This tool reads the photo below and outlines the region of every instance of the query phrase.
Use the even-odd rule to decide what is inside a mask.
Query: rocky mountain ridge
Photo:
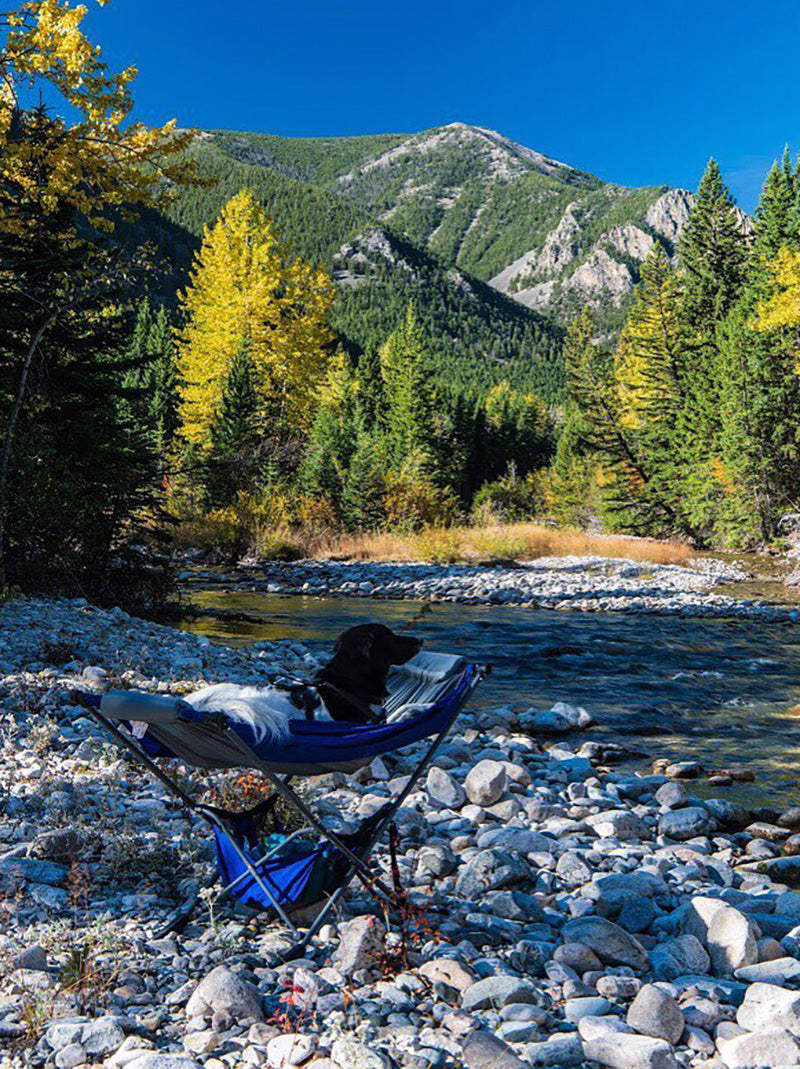
[[[337,278],[344,285],[359,285],[379,269],[384,252],[396,261],[393,234],[437,258],[465,286],[471,275],[521,304],[562,324],[585,302],[596,307],[603,325],[612,331],[620,326],[641,265],[656,241],[672,256],[694,199],[689,191],[662,186],[631,188],[607,182],[484,127],[459,121],[418,133],[356,138],[288,139],[262,135],[219,132],[208,134],[217,146],[237,160],[282,171],[336,195],[371,218],[374,224],[348,241],[340,250]]]

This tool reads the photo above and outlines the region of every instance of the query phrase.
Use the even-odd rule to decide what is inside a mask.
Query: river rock
[[[459,809],[465,804],[467,796],[463,787],[446,771],[436,766],[432,766],[428,771],[426,782],[426,789],[429,796],[435,804],[444,808]]]
[[[535,1003],[541,999],[532,984],[520,978],[503,975],[496,975],[476,982],[464,991],[462,998],[462,1008],[469,1012],[489,1008],[500,1008],[510,1003]]]
[[[583,708],[559,702],[551,710],[543,711],[537,711],[532,708],[521,714],[518,719],[519,726],[530,734],[543,736],[558,735],[587,728],[594,722],[593,717]]]
[[[203,1069],[200,1063],[188,1055],[153,1051],[145,1053],[126,1063],[124,1069]]]
[[[58,1020],[52,1023],[45,1032],[45,1040],[53,1050],[59,1051],[71,1045],[79,1044],[89,1055],[103,1056],[113,1054],[125,1040],[125,1034],[117,1020],[109,1015],[91,1020],[83,1020],[78,1018]]]
[[[664,808],[670,810],[683,807],[689,805],[689,796],[687,791],[683,784],[678,781],[668,781],[658,788],[655,794],[655,798],[659,805]]]
[[[628,1024],[637,1032],[644,1035],[665,1040],[674,1046],[679,1042],[685,1026],[684,1016],[677,1002],[662,989],[653,984],[646,984],[640,990],[629,1007],[626,1019]]]
[[[751,1033],[747,1033],[718,1043],[721,1056],[728,1069],[789,1069],[800,1064],[800,1043],[792,1033],[784,1029],[772,1029]]]
[[[391,1062],[384,1054],[349,1036],[341,1036],[333,1041],[331,1048],[331,1055],[335,1064],[343,1069],[391,1069]]]
[[[333,955],[333,964],[344,976],[352,976],[357,970],[374,969],[385,944],[386,929],[383,923],[374,915],[365,915],[353,919],[341,925],[339,945]]]
[[[506,788],[507,776],[504,765],[497,761],[485,759],[478,762],[467,775],[464,785],[467,797],[471,803],[485,807],[493,805],[501,799]]]
[[[608,1033],[584,1042],[583,1046],[586,1059],[612,1069],[678,1069],[670,1044],[663,1040],[637,1035],[630,1035],[623,1033]]]
[[[667,838],[680,841],[685,841],[706,833],[712,829],[714,824],[713,819],[706,808],[698,806],[689,806],[672,810],[662,815],[658,824],[658,832]]]
[[[605,838],[616,838],[622,841],[627,841],[647,839],[651,837],[650,830],[644,821],[628,810],[610,810],[586,817],[585,822],[592,827],[599,836]]]
[[[268,1041],[266,1049],[268,1063],[271,1069],[288,1069],[288,1067],[302,1065],[309,1058],[316,1048],[316,1038],[312,1035],[300,1033],[288,1033],[290,1034],[276,1036]]]
[[[490,1032],[483,1029],[479,1029],[472,1032],[463,1043],[461,1054],[463,1065],[468,1069],[528,1069],[530,1063],[522,1061],[507,1044]]]
[[[527,863],[517,855],[493,848],[479,851],[462,867],[457,878],[456,893],[465,899],[476,900],[489,891],[515,885],[526,879],[531,874]]]
[[[650,961],[654,977],[658,980],[669,981],[684,975],[705,975],[710,969],[710,957],[703,945],[695,935],[686,934],[676,938],[668,940],[654,948],[650,953]]]
[[[648,961],[646,952],[637,939],[626,932],[618,925],[604,918],[595,916],[588,916],[567,922],[562,929],[563,936],[567,941],[581,943],[590,948],[602,962],[614,965],[627,965],[637,970],[647,969]]]
[[[186,1018],[201,1017],[209,1017],[221,1012],[237,1020],[252,1018],[256,1020],[264,1020],[264,1015],[261,1000],[255,988],[225,966],[221,965],[215,968],[197,985],[186,1006]]]
[[[756,982],[748,987],[741,1005],[737,1011],[736,1020],[741,1027],[754,1032],[770,1029],[786,1029],[796,1035],[800,1035],[800,992],[786,989],[771,984]]]
[[[432,983],[444,983],[460,992],[464,992],[475,983],[475,975],[463,964],[456,960],[442,957],[433,959],[422,964],[419,968],[419,973]]]
[[[718,976],[729,976],[742,967],[756,963],[758,959],[757,940],[760,934],[754,922],[745,914],[717,899],[696,897],[691,900],[685,912],[682,925],[684,931],[694,935],[706,945],[714,974]]]

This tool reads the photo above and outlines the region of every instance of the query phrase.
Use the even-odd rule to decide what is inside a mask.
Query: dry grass
[[[692,556],[692,549],[685,544],[619,535],[594,535],[575,529],[559,529],[531,523],[522,523],[481,528],[459,527],[435,529],[412,535],[385,533],[354,535],[345,534],[318,540],[308,547],[308,555],[323,559],[337,558],[369,561],[412,560],[429,560],[445,562],[503,559],[529,560],[547,556],[599,556],[662,564],[683,563]]]
[[[299,529],[285,525],[278,527],[259,525],[252,529],[236,521],[231,510],[221,513],[187,519],[174,528],[173,537],[178,545],[186,547],[213,547],[235,559],[247,552],[262,560],[333,559],[376,561],[397,561],[472,562],[502,559],[530,560],[545,556],[598,556],[661,564],[682,563],[692,556],[692,549],[686,544],[620,535],[593,535],[575,528],[557,528],[535,523],[502,524],[479,527],[460,526],[432,528],[413,534],[387,532],[351,534],[322,529]]]

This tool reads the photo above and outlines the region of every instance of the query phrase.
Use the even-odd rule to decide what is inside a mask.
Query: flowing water
[[[597,726],[577,738],[613,741],[653,758],[697,759],[708,769],[752,769],[756,782],[708,789],[700,779],[691,788],[699,793],[719,793],[753,804],[783,806],[800,803],[800,625],[790,624],[537,610],[521,607],[267,595],[219,590],[193,591],[193,602],[202,608],[247,614],[247,622],[200,617],[183,622],[186,629],[226,644],[293,637],[320,651],[329,649],[338,632],[371,619],[424,637],[428,649],[458,652],[474,661],[491,664],[493,671],[475,695],[475,707],[549,708],[558,700],[585,706],[597,719]]]

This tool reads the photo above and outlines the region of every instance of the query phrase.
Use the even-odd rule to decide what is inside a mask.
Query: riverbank
[[[800,811],[747,810],[724,797],[696,798],[686,753],[659,776],[608,768],[609,751],[562,724],[545,707],[465,711],[424,783],[399,814],[399,869],[409,902],[403,943],[396,915],[387,932],[372,903],[357,887],[300,963],[279,964],[286,937],[261,916],[227,906],[199,911],[182,932],[159,939],[152,933],[209,878],[213,843],[167,796],[114,750],[66,698],[75,683],[99,690],[113,683],[179,693],[203,680],[257,681],[278,663],[293,672],[311,671],[318,661],[299,643],[268,643],[228,650],[199,637],[76,602],[19,601],[0,606],[0,726],[3,742],[0,800],[3,980],[0,1001],[0,1063],[5,1067],[102,1065],[112,1069],[221,1069],[242,1065],[323,1069],[423,1069],[603,1065],[615,1069],[800,1065],[800,895],[789,889],[800,873]],[[387,756],[353,777],[325,776],[308,782],[308,800],[354,825],[399,789],[419,750]],[[186,786],[223,788],[233,775],[193,772],[182,777]],[[390,881],[388,849],[382,843],[376,860]],[[788,867],[773,879],[754,868]]]
[[[233,592],[428,601],[449,601],[469,604],[516,605],[545,609],[658,614],[722,618],[726,617],[786,621],[800,618],[798,609],[717,592],[717,587],[728,589],[751,578],[738,564],[713,558],[693,558],[684,565],[656,564],[596,556],[564,556],[488,564],[437,564],[420,561],[368,562],[342,561],[262,562],[221,569],[190,563],[179,576],[186,589],[223,589]]]

